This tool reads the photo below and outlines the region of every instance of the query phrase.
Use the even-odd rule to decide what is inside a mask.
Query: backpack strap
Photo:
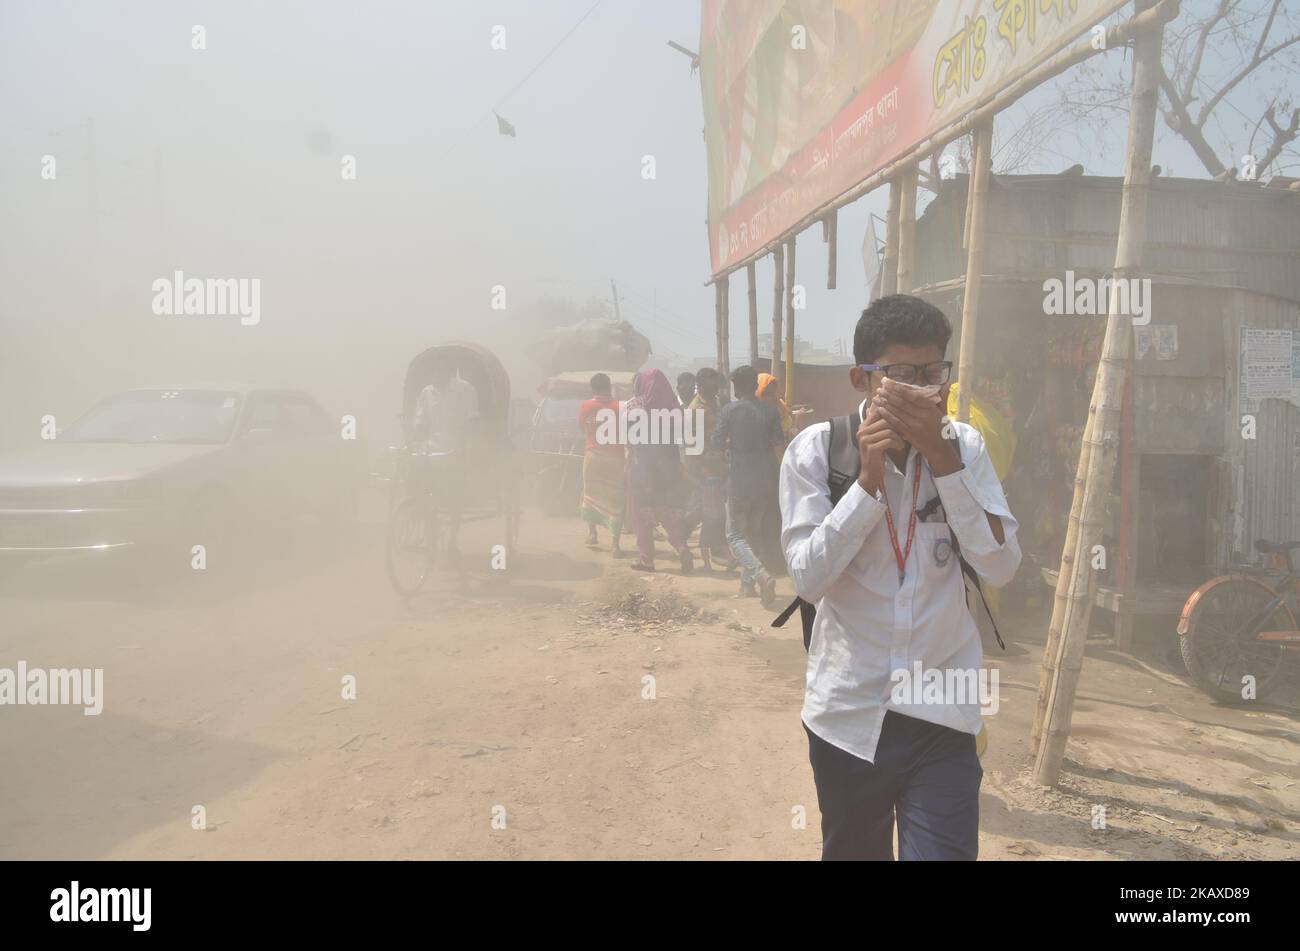
[[[831,418],[828,454],[828,488],[832,504],[836,504],[857,478],[860,470],[860,453],[857,446],[856,433],[861,421],[860,414],[856,409],[851,415]],[[771,627],[782,628],[796,611],[800,612],[805,650],[809,648],[812,626],[816,611],[816,606],[797,596],[771,623]],[[979,597],[992,626],[998,646],[1005,650],[1005,645],[982,588],[982,583],[976,571],[961,554],[958,540],[950,528],[950,536],[963,576],[971,582]],[[947,438],[960,461],[962,458],[959,437],[955,433]]]
[[[982,583],[977,572],[961,554],[960,545],[955,533],[950,529],[950,537],[953,549],[958,558],[961,571],[965,578],[969,580],[977,593],[993,628],[997,644],[1002,650],[1006,651],[1006,646],[1003,640],[982,588]],[[945,437],[960,460],[962,459],[959,437],[954,432],[951,436]],[[970,597],[967,593],[967,603]]]
[[[830,434],[828,452],[828,487],[832,506],[836,505],[859,475],[861,460],[856,435],[861,422],[859,411],[855,409],[851,415],[834,417],[830,421]]]
[[[770,627],[781,628],[786,623],[803,602],[802,598],[796,596],[787,606],[771,623]]]
[[[856,435],[860,422],[860,413],[856,409],[852,414],[832,418],[829,422],[830,428],[828,454],[828,490],[832,505],[836,505],[858,476],[860,468],[860,455],[857,444]],[[796,596],[771,623],[772,627],[781,628],[799,610],[805,649],[809,647],[813,622],[816,611],[816,606]]]

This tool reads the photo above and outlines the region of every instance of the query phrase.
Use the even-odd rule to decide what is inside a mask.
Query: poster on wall
[[[1300,334],[1290,330],[1241,328],[1239,340],[1239,383],[1238,387],[1239,411],[1243,413],[1257,412],[1261,399],[1283,399],[1300,407]]]

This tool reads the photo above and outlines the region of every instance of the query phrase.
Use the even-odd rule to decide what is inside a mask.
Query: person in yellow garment
[[[1004,481],[1011,469],[1017,444],[1017,438],[1010,420],[997,411],[972,396],[970,402],[970,423],[981,435],[999,481]],[[996,613],[999,607],[999,588],[989,585],[984,588],[984,596],[990,611]],[[958,410],[958,383],[952,383],[946,409],[950,418],[956,418]],[[987,744],[987,728],[983,726],[977,738],[977,754],[982,756]]]
[[[1010,420],[993,408],[972,395],[970,403],[970,424],[978,430],[983,437],[996,473],[1000,480],[1005,480],[1011,469],[1017,444],[1017,438]],[[957,414],[959,382],[951,384],[947,407],[949,416],[955,418]]]
[[[970,423],[982,436],[998,480],[1004,483],[1011,469],[1017,444],[1017,438],[1010,420],[986,403],[977,399],[972,395],[970,402]],[[958,410],[958,381],[951,385],[947,405],[948,417],[956,419]],[[990,585],[985,587],[984,594],[990,611],[997,612],[999,605],[999,588]]]
[[[787,442],[794,437],[794,421],[790,410],[781,396],[777,378],[769,373],[759,373],[758,378],[758,385],[757,394],[759,399],[774,406],[780,412],[782,432]]]

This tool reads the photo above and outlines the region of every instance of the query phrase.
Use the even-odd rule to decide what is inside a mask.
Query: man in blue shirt
[[[713,449],[729,451],[727,516],[727,539],[733,555],[741,563],[741,593],[745,596],[760,595],[764,607],[772,607],[775,599],[775,581],[755,553],[755,544],[761,539],[764,521],[778,516],[777,489],[780,457],[785,445],[779,410],[757,398],[757,373],[751,366],[737,367],[731,377],[736,399],[722,408],[712,439]]]

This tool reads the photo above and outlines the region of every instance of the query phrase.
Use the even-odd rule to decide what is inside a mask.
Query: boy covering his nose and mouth
[[[803,719],[822,819],[823,859],[892,859],[895,819],[902,859],[976,859],[978,848],[978,794],[983,772],[975,748],[981,722],[978,697],[943,696],[940,702],[910,703],[891,693],[891,675],[897,670],[979,670],[983,655],[977,627],[966,606],[964,585],[953,543],[986,584],[1003,585],[1011,579],[1020,561],[1016,524],[978,430],[944,417],[952,365],[944,357],[952,327],[941,311],[919,298],[892,294],[865,309],[855,329],[851,384],[863,394],[856,421],[858,475],[834,504],[828,486],[831,423],[808,427],[789,444],[781,468],[782,545],[797,593],[817,608],[808,654]]]

